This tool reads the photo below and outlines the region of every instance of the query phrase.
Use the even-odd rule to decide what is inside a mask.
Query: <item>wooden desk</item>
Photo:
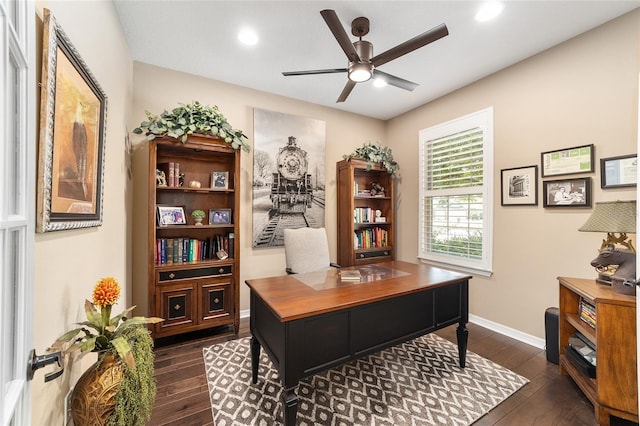
[[[325,272],[247,280],[246,284],[250,287],[250,319],[253,383],[257,382],[260,347],[264,348],[279,373],[284,389],[282,395],[285,425],[295,425],[298,399],[295,390],[300,379],[316,373],[456,323],[460,366],[465,367],[468,332],[465,325],[468,321],[468,281],[471,276],[428,266],[398,261],[392,261],[377,264],[343,269],[359,269],[363,274],[363,283],[341,282],[337,270],[332,268]]]

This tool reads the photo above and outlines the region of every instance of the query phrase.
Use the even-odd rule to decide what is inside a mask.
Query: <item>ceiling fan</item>
[[[372,57],[373,51],[373,45],[367,41],[363,41],[362,37],[369,33],[369,20],[365,17],[358,17],[352,21],[352,34],[360,39],[352,43],[334,10],[326,9],[320,12],[326,23],[348,58],[348,68],[343,68],[282,72],[284,76],[342,73],[347,72],[348,80],[342,92],[338,98],[337,103],[345,101],[357,83],[366,81],[372,78],[381,79],[390,85],[410,91],[414,90],[419,84],[382,72],[376,68],[380,66],[448,35],[448,30],[445,24],[439,25],[378,55]]]

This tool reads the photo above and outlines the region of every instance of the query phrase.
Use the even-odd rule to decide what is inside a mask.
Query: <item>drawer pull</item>
[[[177,304],[173,307],[175,308],[173,309],[177,311],[181,309],[181,305],[179,304]]]
[[[175,276],[175,272],[174,274],[173,272],[169,274],[169,278],[173,279]]]
[[[224,274],[224,268],[221,268],[217,271],[222,274],[223,272]]]
[[[215,298],[214,301],[215,304],[218,304],[220,300],[218,299],[220,298]]]

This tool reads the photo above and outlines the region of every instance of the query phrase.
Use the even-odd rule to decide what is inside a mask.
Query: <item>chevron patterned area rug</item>
[[[466,368],[461,369],[458,364],[457,346],[438,336],[430,334],[304,379],[299,384],[297,392],[299,398],[297,420],[298,425],[364,425],[368,426],[435,425],[469,425],[491,410],[528,382],[525,378],[472,352],[467,352]],[[280,401],[282,386],[277,373],[265,352],[261,351],[258,383],[254,385],[251,379],[250,338],[242,338],[203,349],[214,422],[216,426],[247,425],[269,426],[282,423],[282,405]]]

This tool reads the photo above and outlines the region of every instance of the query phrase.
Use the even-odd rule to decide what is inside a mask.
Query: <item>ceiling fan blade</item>
[[[360,58],[353,45],[344,28],[340,22],[334,10],[326,9],[320,12],[323,18],[336,39],[350,62],[360,62]]]
[[[374,68],[373,74],[373,78],[380,78],[384,80],[388,84],[405,90],[412,91],[418,86],[418,84],[395,76],[381,71]]]
[[[336,102],[337,103],[344,102],[351,92],[357,83],[350,80],[348,80],[342,92],[338,98]]]
[[[413,38],[371,58],[371,63],[377,67],[406,54],[448,35],[449,33],[445,24],[441,24]]]
[[[314,70],[298,71],[283,72],[281,73],[285,76],[309,75],[321,74],[340,73],[348,72],[346,68],[338,68],[336,69],[326,69]]]

